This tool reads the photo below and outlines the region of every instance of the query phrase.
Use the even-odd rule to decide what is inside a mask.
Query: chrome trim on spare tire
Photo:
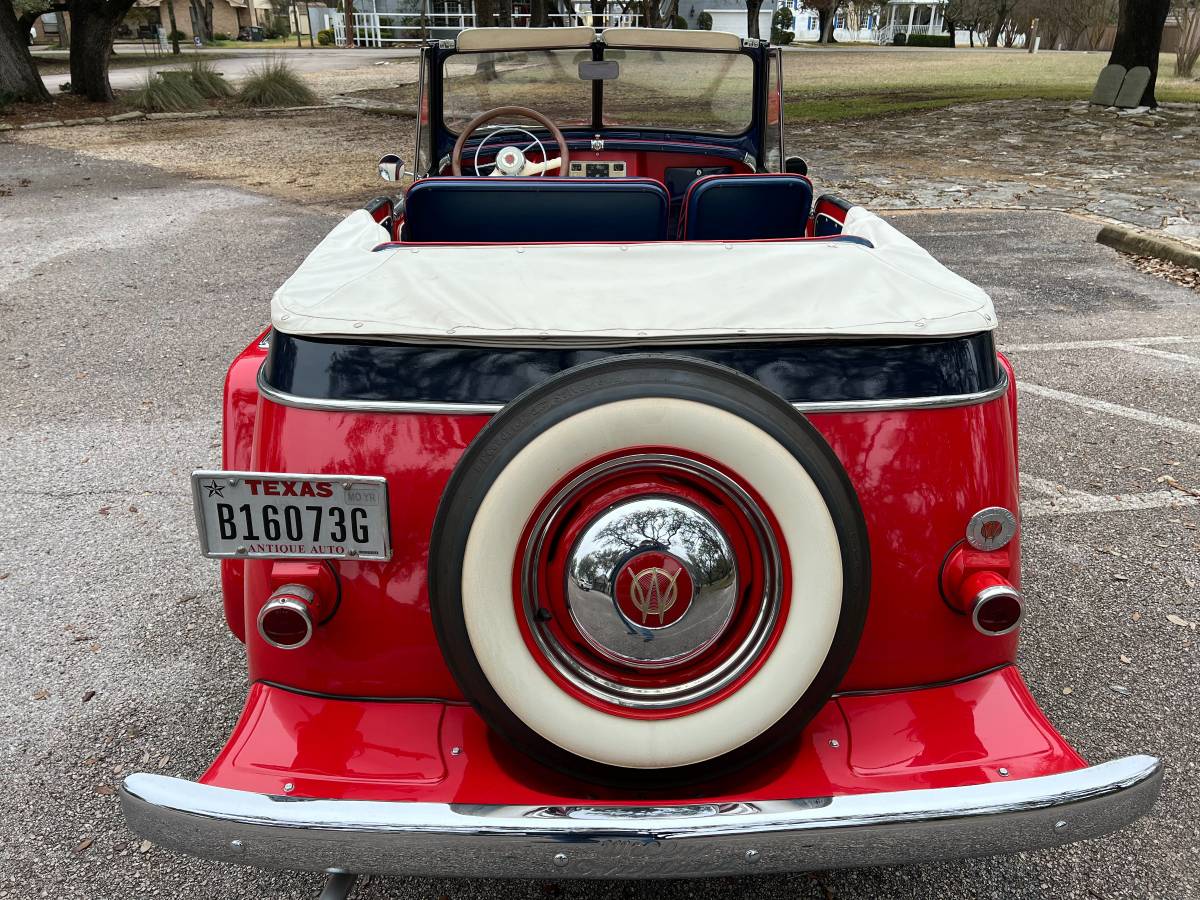
[[[260,367],[257,378],[258,390],[263,397],[277,404],[302,409],[341,412],[369,412],[462,415],[492,415],[499,412],[506,404],[500,403],[477,403],[417,401],[320,399],[303,397],[276,389],[266,382],[264,369]],[[790,403],[799,413],[835,413],[936,409],[975,406],[1002,397],[1009,390],[1010,380],[1003,366],[996,385],[983,391],[953,395],[875,400],[824,401],[803,401]]]
[[[966,786],[768,801],[718,801],[631,806],[601,804],[542,806],[486,805],[322,799],[267,795],[199,784],[158,774],[128,775],[118,793],[129,828],[158,846],[214,860],[273,869],[430,876],[542,878],[655,878],[702,877],[901,864],[993,855],[1054,846],[1111,833],[1148,812],[1160,792],[1163,764],[1151,756],[1132,756],[1069,772]]]
[[[580,690],[609,703],[632,709],[670,709],[704,700],[726,687],[752,667],[770,642],[781,612],[783,571],[779,543],[764,512],[742,487],[718,470],[699,461],[672,454],[643,452],[610,460],[581,473],[552,498],[533,525],[521,564],[522,605],[531,636],[554,670]],[[745,638],[728,657],[689,681],[657,687],[642,687],[621,683],[587,667],[561,644],[538,615],[541,608],[536,581],[537,561],[556,518],[571,501],[597,480],[626,470],[686,474],[704,481],[712,490],[722,493],[743,516],[754,533],[756,554],[763,568],[763,582],[758,611]],[[655,494],[646,499],[660,499]]]

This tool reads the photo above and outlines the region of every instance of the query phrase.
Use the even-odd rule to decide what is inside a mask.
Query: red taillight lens
[[[287,585],[276,590],[260,611],[258,618],[258,628],[260,635],[268,644],[281,649],[296,649],[305,645],[312,638],[313,624],[309,609],[313,601],[313,591],[298,585]]]
[[[972,574],[963,581],[956,592],[959,608],[969,612],[974,626],[980,633],[991,636],[998,636],[1010,633],[1019,625],[1023,617],[1023,603],[1019,591],[1004,577],[994,572],[985,571]]]
[[[973,614],[973,624],[981,633],[989,635],[1004,635],[1014,630],[1023,618],[1023,604],[1019,595],[1014,589],[997,589],[995,593],[980,597],[976,602]]]

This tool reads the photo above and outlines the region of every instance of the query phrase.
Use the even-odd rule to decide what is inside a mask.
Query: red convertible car
[[[1011,368],[995,345],[991,299],[869,211],[815,191],[802,160],[784,155],[779,51],[720,32],[558,28],[470,30],[422,49],[415,176],[402,198],[376,200],[339,224],[274,295],[272,325],[231,364],[225,389],[222,469],[195,472],[192,483],[202,550],[219,560],[228,627],[246,644],[251,689],[233,735],[199,782],[133,773],[120,792],[130,827],[158,845],[230,863],[333,873],[345,887],[357,872],[539,878],[707,876],[872,865],[1014,852],[1107,834],[1145,813],[1160,791],[1160,761],[1143,755],[1087,765],[1038,709],[1015,663],[1022,612],[1015,387]],[[380,167],[390,181],[406,173],[392,155]]]

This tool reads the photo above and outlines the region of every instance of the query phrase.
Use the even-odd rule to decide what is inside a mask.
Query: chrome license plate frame
[[[326,559],[385,561],[392,557],[387,480],[380,476],[337,475],[213,470],[196,470],[190,475],[196,522],[204,557],[219,559]]]

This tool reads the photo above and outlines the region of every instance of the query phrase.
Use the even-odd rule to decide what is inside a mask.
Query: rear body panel
[[[292,408],[259,397],[252,422],[246,381],[263,358],[256,342],[235,364],[227,407],[236,425],[226,431],[227,465],[250,450],[247,468],[260,471],[378,474],[389,480],[394,555],[388,563],[341,562],[338,567],[347,601],[312,644],[295,653],[270,647],[247,625],[271,591],[269,562],[225,563],[227,611],[236,634],[247,635],[251,678],[336,696],[463,699],[443,660],[432,629],[425,583],[429,532],[446,482],[461,453],[487,421],[487,415],[349,412]],[[810,419],[836,452],[859,495],[871,537],[873,580],[870,613],[858,654],[842,685],[842,690],[880,690],[937,683],[973,675],[1015,660],[1016,634],[999,637],[982,636],[944,604],[938,589],[940,566],[974,512],[991,505],[1017,509],[1018,489],[1013,391],[992,401],[962,407],[811,414]]]
[[[1086,765],[1042,715],[1015,667],[1010,666],[957,684],[917,690],[833,697],[793,748],[768,761],[706,786],[637,796],[566,778],[511,750],[491,733],[468,704],[436,701],[381,702],[308,696],[261,683],[252,686],[245,710],[229,742],[200,782],[260,794],[403,802],[561,804],[601,801],[608,803],[758,801],[961,786],[1035,777],[1080,769]]]

